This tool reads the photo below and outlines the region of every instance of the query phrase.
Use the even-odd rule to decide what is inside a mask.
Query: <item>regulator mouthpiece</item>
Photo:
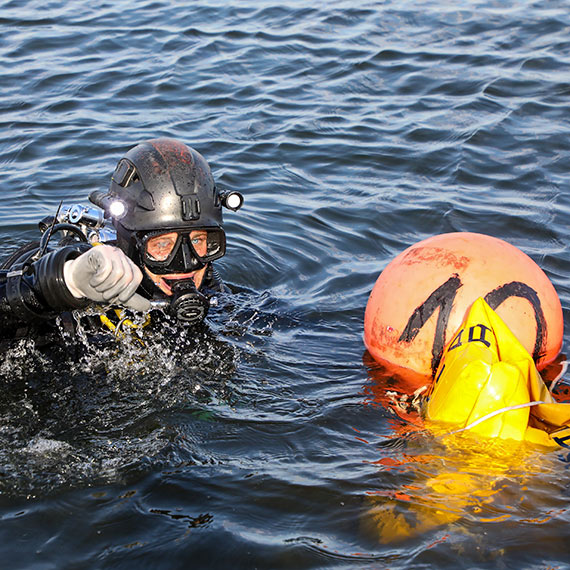
[[[169,305],[168,312],[182,322],[191,325],[196,325],[202,322],[206,317],[209,307],[209,301],[204,295],[198,292],[194,283],[193,279],[184,279],[174,283],[172,287],[172,298]]]

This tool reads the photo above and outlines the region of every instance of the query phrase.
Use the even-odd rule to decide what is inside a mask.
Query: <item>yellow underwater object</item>
[[[461,326],[446,348],[436,373],[435,380],[424,402],[422,410],[426,426],[436,432],[443,427],[447,433],[468,430],[483,437],[509,439],[554,447],[559,446],[570,447],[570,404],[556,402],[541,378],[531,356],[501,319],[483,299],[479,298],[474,302]]]
[[[366,498],[367,509],[361,519],[362,532],[384,544],[396,543],[446,527],[446,533],[439,535],[441,540],[459,533],[468,534],[472,528],[479,528],[478,534],[485,535],[479,525],[488,523],[493,524],[510,519],[514,525],[518,519],[531,524],[534,513],[550,512],[540,502],[535,505],[528,503],[528,485],[530,480],[545,471],[541,459],[545,455],[539,447],[534,449],[524,443],[500,438],[483,440],[467,431],[464,435],[452,435],[439,440],[442,445],[425,438],[409,439],[404,452],[377,463],[383,472],[383,486],[368,492]]]

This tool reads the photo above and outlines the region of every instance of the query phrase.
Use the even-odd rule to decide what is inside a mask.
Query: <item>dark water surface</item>
[[[388,379],[367,367],[362,337],[364,307],[377,275],[393,256],[417,241],[445,231],[476,231],[506,239],[530,255],[552,279],[570,323],[570,251],[568,244],[570,145],[570,4],[566,1],[353,2],[334,0],[320,7],[299,1],[60,1],[3,1],[0,13],[0,166],[1,188],[0,239],[7,253],[37,235],[36,222],[64,202],[84,202],[89,191],[106,188],[117,159],[138,141],[160,135],[181,138],[207,156],[221,187],[243,191],[247,205],[238,213],[225,215],[230,252],[217,266],[238,292],[234,305],[211,316],[209,333],[166,346],[156,338],[104,348],[76,346],[61,367],[26,343],[2,355],[0,406],[0,559],[4,568],[569,568],[570,492],[568,453],[488,448],[478,453],[445,447],[424,433],[403,437],[407,425],[382,404]],[[414,529],[402,542],[381,537],[389,521]],[[451,493],[440,490],[451,482],[463,488]]]

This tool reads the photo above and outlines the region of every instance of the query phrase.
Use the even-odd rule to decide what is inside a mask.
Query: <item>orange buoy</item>
[[[477,298],[482,297],[499,315],[534,359],[539,370],[554,360],[560,351],[563,334],[563,320],[560,300],[550,280],[532,259],[511,244],[497,238],[475,233],[460,232],[434,236],[411,246],[396,257],[380,274],[368,300],[364,322],[364,343],[372,356],[378,363],[386,363],[427,376],[433,375],[446,345],[458,329],[471,305]]]

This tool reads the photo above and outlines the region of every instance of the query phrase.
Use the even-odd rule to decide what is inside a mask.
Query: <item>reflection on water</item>
[[[563,511],[563,501],[551,497],[536,504],[532,503],[537,484],[542,487],[540,494],[548,493],[550,487],[546,482],[553,473],[548,453],[517,442],[487,441],[467,435],[443,437],[437,442],[426,436],[406,439],[404,448],[398,453],[377,461],[383,472],[383,478],[392,482],[395,487],[389,490],[370,491],[368,497],[369,509],[365,516],[368,533],[374,532],[382,543],[391,543],[406,540],[441,527],[447,532],[468,532],[471,525],[492,524],[507,521],[533,523],[545,523]],[[529,494],[529,484],[535,489]]]

